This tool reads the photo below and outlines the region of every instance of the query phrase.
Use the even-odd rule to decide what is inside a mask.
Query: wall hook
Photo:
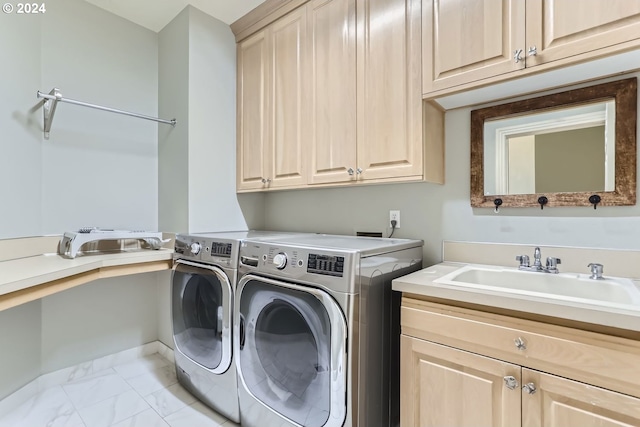
[[[601,202],[601,198],[599,195],[595,194],[589,197],[589,201],[592,205],[593,203],[594,210],[596,209],[597,205],[597,204]]]
[[[540,196],[537,201],[540,205],[542,211],[544,207],[548,202],[548,198],[546,196]]]
[[[499,212],[499,208],[502,204],[503,202],[501,198],[497,198],[493,200],[495,201],[494,202],[495,208],[494,212],[497,213]]]

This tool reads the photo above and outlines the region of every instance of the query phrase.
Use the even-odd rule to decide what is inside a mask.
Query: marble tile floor
[[[177,382],[174,364],[159,354],[154,353],[72,380],[45,388],[22,403],[0,413],[0,427],[237,427],[239,426],[208,408],[194,397]]]

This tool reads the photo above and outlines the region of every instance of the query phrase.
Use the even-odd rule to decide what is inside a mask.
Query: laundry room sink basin
[[[517,294],[524,296],[589,301],[597,305],[640,305],[640,289],[631,279],[612,277],[607,277],[601,280],[590,279],[588,274],[566,273],[553,274],[549,273],[524,271],[513,268],[490,266],[467,265],[434,281],[438,283],[480,290],[486,290],[510,294]]]

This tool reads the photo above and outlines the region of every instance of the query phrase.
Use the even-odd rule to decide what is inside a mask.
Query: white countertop
[[[11,293],[90,271],[108,267],[147,263],[149,262],[171,260],[173,255],[173,250],[168,249],[150,250],[141,250],[104,254],[90,254],[79,256],[73,259],[66,258],[56,254],[45,254],[10,260],[0,261],[0,295]]]
[[[449,300],[533,314],[546,316],[635,331],[640,331],[640,306],[636,310],[632,310],[604,305],[597,306],[556,299],[514,294],[504,291],[495,291],[435,282],[442,277],[468,264],[462,263],[444,262],[393,280],[393,290],[416,295]]]

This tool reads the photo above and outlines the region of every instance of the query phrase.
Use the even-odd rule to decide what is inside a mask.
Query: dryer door
[[[174,266],[172,278],[172,310],[173,328],[175,348],[190,359],[215,373],[223,373],[228,369],[231,363],[232,352],[231,329],[231,284],[226,274],[220,268],[182,260],[178,260]]]
[[[247,275],[239,283],[236,304],[236,313],[238,337],[235,341],[238,358],[238,370],[244,386],[253,397],[272,410],[289,420],[306,427],[342,426],[346,415],[346,349],[347,329],[343,314],[335,301],[325,291],[251,275]]]

